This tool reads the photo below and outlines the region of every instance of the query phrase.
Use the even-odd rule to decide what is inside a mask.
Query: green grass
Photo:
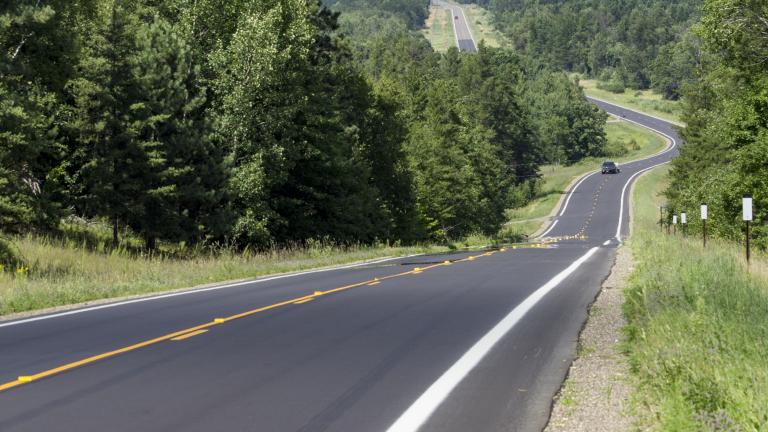
[[[663,99],[662,96],[650,90],[637,90],[627,89],[622,93],[615,93],[605,90],[597,88],[598,80],[592,80],[580,79],[579,84],[583,88],[585,93],[589,96],[601,99],[621,105],[671,121],[679,123],[682,110],[680,102],[667,100]]]
[[[637,387],[635,405],[640,417],[639,429],[667,431],[768,431],[768,290],[768,281],[765,277],[766,261],[764,256],[754,259],[751,273],[747,271],[740,246],[712,240],[704,250],[699,239],[661,234],[658,224],[658,206],[662,199],[658,194],[665,189],[667,167],[653,171],[639,180],[634,192],[633,233],[630,243],[637,264],[626,293],[625,313],[628,319],[626,350]]]
[[[119,248],[110,247],[111,235],[103,224],[64,222],[62,234],[57,237],[26,236],[11,238],[12,249],[27,265],[18,269],[0,269],[0,315],[125,296],[139,295],[262,276],[317,268],[393,256],[402,256],[420,253],[439,253],[459,249],[511,243],[521,240],[510,233],[501,233],[497,236],[473,235],[446,245],[427,244],[408,247],[381,245],[341,247],[314,241],[301,247],[279,249],[263,252],[235,252],[225,248],[216,252],[185,249],[183,245],[160,244],[162,253],[149,256],[142,252],[140,242],[126,232]]]
[[[539,228],[555,206],[564,192],[573,179],[591,171],[598,169],[604,158],[588,158],[570,166],[554,165],[543,166],[541,170],[543,184],[539,197],[524,207],[507,210],[508,225],[506,229],[529,235]],[[605,125],[610,148],[626,147],[626,155],[613,159],[620,162],[641,158],[659,152],[666,146],[666,142],[658,136],[642,128],[626,122],[616,122]]]
[[[493,17],[492,13],[478,5],[474,4],[462,5],[466,18],[473,36],[478,45],[483,39],[488,47],[498,47],[507,46],[508,42],[501,32],[496,29],[493,23]]]
[[[262,253],[233,253],[223,251],[214,255],[203,255],[185,259],[139,256],[125,249],[117,249],[107,252],[87,248],[76,242],[26,236],[14,238],[14,244],[29,264],[29,273],[0,272],[0,315],[101,299],[157,292],[231,280],[251,278],[271,274],[309,269],[389,256],[405,255],[414,253],[447,251],[448,247],[434,246],[400,247],[378,246],[363,246],[342,248],[316,243],[307,247],[278,250]],[[480,242],[488,239],[473,239]]]
[[[430,8],[430,15],[425,24],[425,28],[421,31],[429,41],[435,51],[440,52],[445,52],[451,47],[455,47],[456,45],[452,21],[452,15],[449,10],[434,6]]]

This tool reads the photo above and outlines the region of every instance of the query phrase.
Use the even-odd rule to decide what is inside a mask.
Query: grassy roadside
[[[631,108],[664,119],[679,123],[682,110],[680,102],[667,100],[663,99],[662,96],[650,90],[636,90],[628,89],[621,93],[615,93],[605,90],[597,88],[598,80],[579,79],[579,84],[583,88],[586,95]]]
[[[14,274],[0,272],[0,315],[110,298],[145,294],[232,280],[252,278],[272,274],[310,269],[384,257],[418,253],[447,251],[448,247],[432,246],[406,247],[372,246],[351,247],[343,249],[318,243],[305,248],[278,250],[266,253],[232,253],[225,251],[215,255],[204,255],[184,259],[138,256],[125,250],[116,250],[109,252],[95,251],[72,242],[28,237],[14,238],[14,244],[30,264],[31,269],[28,273]]]
[[[543,184],[539,197],[524,207],[507,210],[508,223],[507,230],[530,235],[538,229],[555,206],[569,184],[575,178],[598,168],[603,159],[590,158],[569,166],[557,166],[553,165],[545,166],[541,168]],[[642,128],[626,122],[607,123],[606,132],[611,148],[623,147],[627,149],[625,155],[615,159],[620,162],[631,160],[654,154],[660,151],[666,146],[666,141]]]
[[[466,17],[468,23],[473,36],[477,44],[480,44],[481,40],[485,41],[486,46],[491,47],[501,47],[508,44],[503,34],[496,29],[493,23],[493,14],[480,6],[475,4],[464,4],[463,7]]]
[[[435,6],[430,6],[430,15],[425,23],[425,28],[421,30],[422,34],[426,37],[436,52],[445,52],[451,47],[455,47],[456,45],[453,28],[452,19],[452,15],[449,10]]]
[[[637,388],[635,400],[642,430],[699,431],[768,430],[768,350],[768,281],[765,277],[766,262],[764,256],[755,260],[752,273],[747,272],[739,246],[713,240],[704,251],[699,239],[685,239],[660,233],[657,223],[659,194],[665,187],[667,168],[659,168],[641,178],[635,187],[633,233],[630,244],[636,261],[636,269],[626,293],[625,313],[628,320],[626,350]]]

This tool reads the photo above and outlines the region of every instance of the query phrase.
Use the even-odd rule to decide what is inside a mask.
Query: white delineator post
[[[746,230],[746,239],[745,243],[746,249],[746,254],[747,264],[750,260],[750,223],[753,219],[752,198],[752,194],[745,194],[743,197],[743,221],[745,222]]]
[[[703,237],[703,245],[706,249],[707,237],[707,227],[708,211],[708,207],[706,203],[702,203],[700,209],[700,216],[702,221]]]
[[[673,215],[672,223],[673,225],[673,234],[676,234],[676,228],[678,221],[678,217],[677,215]]]

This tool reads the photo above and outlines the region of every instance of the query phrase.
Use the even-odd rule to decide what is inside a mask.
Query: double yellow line
[[[363,286],[377,285],[384,281],[409,275],[421,274],[425,271],[438,267],[449,266],[454,263],[471,261],[486,256],[490,256],[497,252],[505,252],[506,248],[502,248],[497,251],[489,251],[479,255],[471,256],[455,261],[447,261],[421,268],[417,267],[412,270],[379,278],[375,278],[325,291],[316,291],[311,294],[279,302],[226,317],[216,318],[212,321],[141,342],[128,346],[89,357],[31,375],[20,376],[15,380],[0,385],[0,392],[72,370],[79,367],[152,345],[171,340],[183,340],[207,332],[209,328],[224,324],[228,322],[289,305],[306,303],[319,297],[333,294]]]

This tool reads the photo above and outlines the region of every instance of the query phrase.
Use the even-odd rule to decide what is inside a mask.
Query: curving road
[[[519,248],[384,260],[355,266],[257,280],[0,323],[0,431],[59,431],[348,431],[537,431],[546,424],[553,394],[558,390],[575,352],[575,343],[589,306],[609,272],[620,240],[628,233],[627,187],[640,172],[671,159],[675,148],[651,158],[623,165],[621,175],[588,174],[575,186],[546,234],[553,241]],[[672,126],[666,122],[597,101],[602,108],[679,140]],[[581,239],[557,239],[581,235]]]

